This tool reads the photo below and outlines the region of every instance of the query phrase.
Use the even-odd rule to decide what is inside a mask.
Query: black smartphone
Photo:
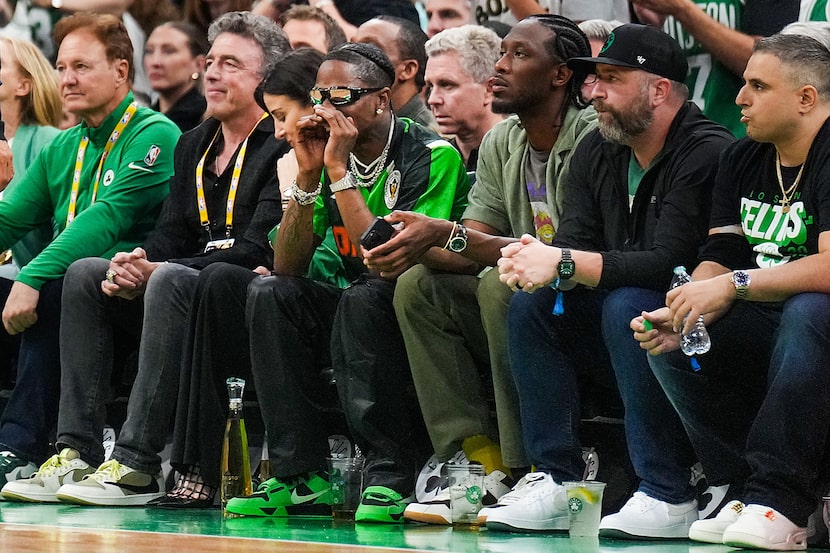
[[[388,241],[392,236],[394,232],[394,227],[381,217],[377,217],[374,221],[362,234],[360,238],[360,245],[366,250],[370,250]]]

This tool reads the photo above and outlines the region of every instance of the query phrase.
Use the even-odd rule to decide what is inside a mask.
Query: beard
[[[650,105],[648,95],[644,93],[628,106],[621,110],[604,105],[601,100],[594,100],[594,107],[603,112],[598,114],[598,127],[602,136],[609,141],[625,145],[629,145],[652,125],[654,119],[654,115]]]
[[[492,112],[496,114],[508,114],[519,113],[537,108],[546,98],[539,90],[529,90],[519,91],[518,96],[507,98],[499,98],[494,96],[491,105]]]

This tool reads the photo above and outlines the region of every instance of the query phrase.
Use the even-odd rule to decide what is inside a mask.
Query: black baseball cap
[[[587,74],[595,73],[596,63],[639,69],[677,82],[684,82],[688,71],[688,64],[684,53],[677,41],[657,27],[638,24],[625,24],[615,28],[609,36],[597,57],[575,57],[568,60],[566,65],[575,71]]]

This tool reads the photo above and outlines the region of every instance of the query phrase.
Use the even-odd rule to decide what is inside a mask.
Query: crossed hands
[[[514,291],[521,290],[530,293],[536,290],[547,286],[558,277],[557,269],[561,256],[560,248],[548,246],[536,238],[528,234],[524,234],[519,241],[510,244],[501,249],[502,256],[498,262],[498,268],[500,275],[499,279]]]
[[[138,247],[131,252],[119,252],[111,260],[107,276],[101,283],[102,292],[106,295],[112,297],[120,297],[131,300],[143,294],[150,276],[160,263],[147,261],[146,251]]]

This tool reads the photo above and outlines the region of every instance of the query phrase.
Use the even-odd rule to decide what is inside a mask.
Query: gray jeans
[[[141,339],[137,375],[129,398],[127,416],[111,457],[140,472],[158,473],[160,469],[159,453],[164,447],[176,401],[186,323],[199,274],[198,270],[172,263],[159,266],[149,280],[143,297],[132,301],[108,297],[101,292],[100,285],[109,264],[108,259],[88,258],[73,263],[66,273],[60,339],[62,366],[60,407],[58,425],[58,449],[68,446],[79,451],[82,459],[94,466],[103,462],[102,434],[113,369],[114,335],[118,327],[140,329]]]

